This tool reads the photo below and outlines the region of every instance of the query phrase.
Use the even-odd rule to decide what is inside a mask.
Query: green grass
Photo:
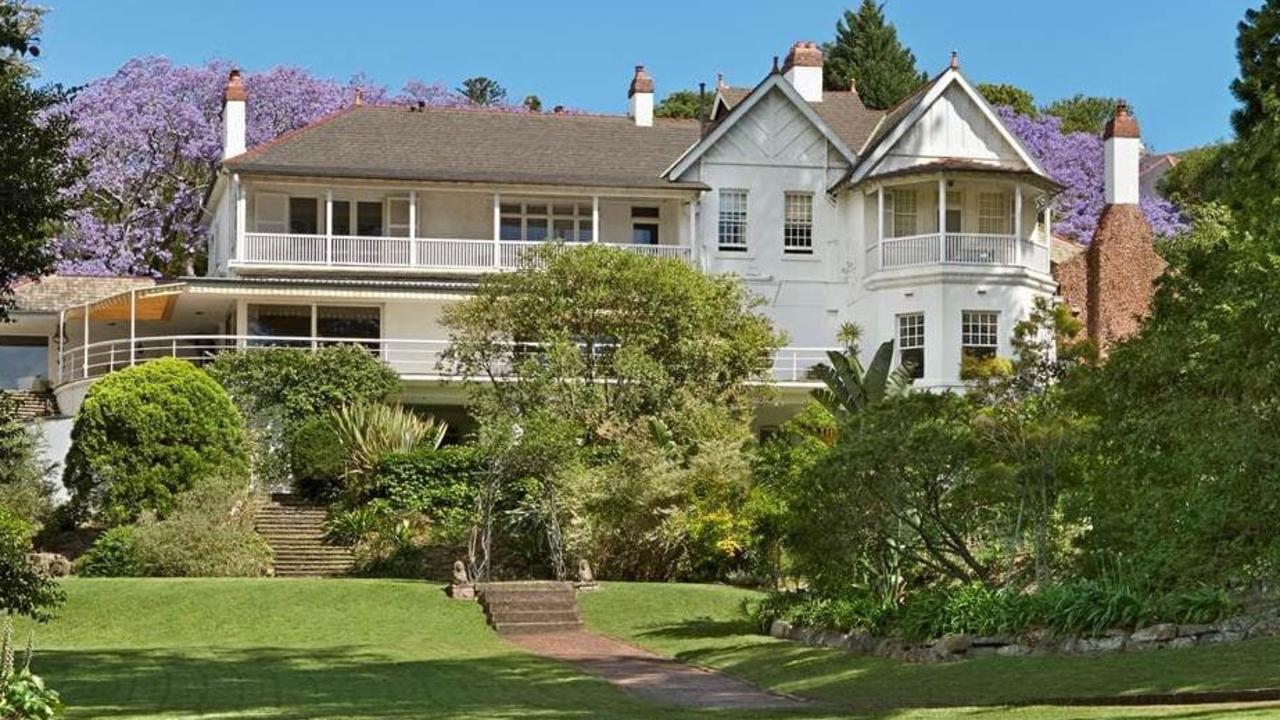
[[[754,633],[737,608],[752,592],[722,586],[672,585],[659,589],[643,584],[610,583],[604,590],[583,598],[584,611],[592,628],[685,661],[742,676],[764,686],[858,708],[1019,703],[1037,699],[1160,692],[1280,687],[1280,639],[1264,639],[1234,645],[1093,657],[988,658],[954,663],[925,665],[907,664],[771,639]]]
[[[73,579],[66,582],[70,600],[53,623],[38,629],[35,669],[64,694],[72,718],[267,718],[278,720],[313,718],[598,718],[684,720],[688,718],[741,718],[743,713],[681,711],[649,705],[569,667],[534,657],[503,642],[486,628],[478,605],[447,600],[437,587],[416,583],[374,580],[247,580]],[[1010,699],[1094,683],[1099,691],[1186,687],[1242,687],[1275,675],[1280,645],[1263,643],[1191,653],[1095,660],[1033,661],[1027,666],[983,661],[938,667],[903,666],[776,642],[750,633],[734,615],[743,591],[719,587],[611,584],[583,602],[591,626],[691,662],[719,667],[777,689],[808,694],[829,701],[797,713],[758,715],[811,720],[840,717],[936,720],[953,717],[1022,719],[1275,717],[1280,710],[1236,712],[1221,708],[1127,709],[895,709],[891,705],[930,702],[971,703],[990,696]]]

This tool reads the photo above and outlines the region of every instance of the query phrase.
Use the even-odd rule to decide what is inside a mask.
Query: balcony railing
[[[1048,248],[1032,239],[1019,239],[1016,235],[964,233],[949,233],[931,233],[883,239],[878,248],[872,248],[868,260],[873,269],[892,269],[937,264],[995,266],[1019,266],[1049,272]]]
[[[126,338],[100,341],[67,349],[61,355],[59,365],[59,384],[99,378],[115,371],[161,358],[179,358],[201,366],[226,350],[252,351],[276,347],[293,347],[312,350],[330,345],[357,345],[367,349],[401,375],[424,379],[463,380],[465,376],[443,356],[450,342],[442,340],[391,339],[225,335],[173,335],[130,339]],[[828,348],[787,347],[779,350],[773,357],[771,372],[773,381],[786,384],[817,385],[808,375],[815,365],[826,361]]]
[[[542,242],[502,241],[466,239],[348,236],[337,236],[255,232],[245,234],[243,247],[235,263],[243,265],[295,266],[376,269],[431,269],[475,272],[518,268],[529,264],[529,250],[547,244]],[[672,258],[688,261],[692,260],[692,247],[685,245],[646,245],[615,243],[602,244],[650,256]],[[588,243],[566,243],[567,247]]]

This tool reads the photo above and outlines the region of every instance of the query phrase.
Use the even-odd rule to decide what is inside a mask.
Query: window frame
[[[961,359],[983,360],[998,357],[1000,345],[1000,312],[996,310],[961,310]]]
[[[913,366],[908,376],[911,380],[923,379],[925,367],[926,329],[926,319],[924,311],[915,311],[895,314],[895,340],[897,344],[897,353],[898,367],[903,367],[910,361]],[[919,357],[918,361],[914,358]]]
[[[920,234],[919,215],[919,193],[914,189],[894,189],[886,193],[886,202],[885,209],[892,221],[888,226],[891,231],[888,237],[893,238],[913,237]],[[910,218],[910,232],[900,231],[900,222]],[[904,202],[908,198],[910,198],[909,211],[904,211]]]
[[[747,235],[749,223],[749,190],[742,188],[721,188],[718,192],[717,221],[717,247],[720,252],[748,252],[748,242]],[[732,209],[726,201],[733,198]]]
[[[518,200],[503,200],[499,207],[499,223],[501,228],[503,221],[514,221],[519,224],[519,238],[500,238],[504,242],[552,242],[581,243],[592,242],[596,236],[593,230],[594,214],[591,202],[578,199]],[[573,237],[557,237],[556,224],[569,222],[573,226],[568,231]],[[542,228],[543,236],[535,239],[530,235],[531,221]],[[571,212],[562,211],[566,207],[572,208]]]
[[[978,234],[991,235],[1011,235],[1013,231],[1013,205],[1012,196],[1005,192],[980,192],[978,199],[977,230]],[[989,204],[994,198],[996,204]]]
[[[783,232],[783,253],[793,255],[814,255],[813,230],[813,204],[814,196],[813,192],[795,191],[784,191]]]

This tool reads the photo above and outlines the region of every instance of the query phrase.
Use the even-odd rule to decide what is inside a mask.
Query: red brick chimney
[[[1138,193],[1138,157],[1141,143],[1138,124],[1124,103],[1120,103],[1104,130],[1107,204],[1103,210],[1087,253],[1087,332],[1103,355],[1114,345],[1137,332],[1150,309],[1157,279],[1163,274],[1166,264],[1154,249],[1152,230],[1140,207]]]

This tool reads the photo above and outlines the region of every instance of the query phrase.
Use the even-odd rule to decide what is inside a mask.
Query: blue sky
[[[547,106],[561,104],[601,112],[623,112],[633,64],[646,64],[656,79],[658,95],[724,74],[732,85],[754,85],[794,40],[829,40],[842,8],[858,1],[724,2],[649,0],[642,2],[417,1],[237,0],[43,0],[51,9],[44,32],[43,78],[74,85],[110,73],[130,57],[155,54],[187,64],[225,57],[252,71],[286,63],[340,79],[362,72],[395,90],[411,77],[455,86],[465,77],[482,74],[499,80],[514,98],[537,93]],[[1236,72],[1234,54],[1235,24],[1257,0],[1075,0],[1029,3],[1024,0],[888,0],[887,11],[924,70],[933,73],[944,66],[952,48],[960,52],[964,71],[974,82],[1009,82],[1030,90],[1041,101],[1082,93],[1125,97],[1136,106],[1146,139],[1156,150],[1177,150],[1227,137],[1232,100],[1227,87]]]

